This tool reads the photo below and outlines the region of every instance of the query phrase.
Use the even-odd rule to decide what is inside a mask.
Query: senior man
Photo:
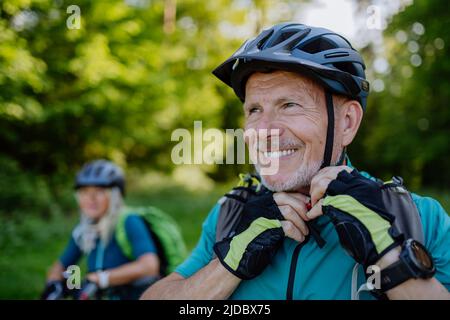
[[[296,23],[283,23],[271,27],[247,42],[212,73],[231,87],[244,104],[246,129],[269,130],[265,147],[254,150],[265,162],[277,161],[278,171],[266,175],[257,164],[258,176],[244,179],[243,184],[218,202],[205,220],[200,240],[188,259],[171,274],[148,289],[141,298],[148,299],[433,299],[450,299],[450,219],[438,201],[407,192],[400,177],[384,183],[364,172],[356,171],[345,152],[356,135],[365,111],[369,85],[365,78],[364,61],[345,38],[329,30]]]

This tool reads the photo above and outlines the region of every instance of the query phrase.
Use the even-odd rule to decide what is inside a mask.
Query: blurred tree
[[[384,44],[388,66],[385,72],[373,75],[371,95],[365,120],[360,136],[351,150],[352,158],[357,160],[362,167],[381,177],[388,178],[393,174],[402,175],[410,186],[416,188],[422,185],[445,187],[449,188],[450,174],[446,166],[450,164],[449,138],[450,134],[450,111],[448,107],[450,100],[450,64],[448,58],[450,51],[450,36],[447,31],[450,27],[450,14],[444,2],[437,0],[416,1],[401,12],[394,16],[384,34]],[[371,56],[368,65],[373,69],[370,64],[376,63]]]

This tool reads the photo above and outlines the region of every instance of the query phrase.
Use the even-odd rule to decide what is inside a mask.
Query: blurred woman
[[[123,171],[112,162],[104,160],[95,160],[83,166],[76,176],[75,183],[76,197],[79,207],[81,216],[79,224],[74,228],[68,244],[62,255],[53,265],[47,275],[47,285],[42,297],[46,299],[57,296],[56,292],[75,293],[75,298],[80,299],[92,298],[91,294],[99,289],[112,299],[138,299],[143,290],[152,282],[160,277],[160,264],[154,240],[150,231],[143,220],[137,215],[127,216],[125,222],[125,230],[132,246],[134,260],[130,260],[121,250],[114,235],[119,216],[124,206],[123,199],[125,192],[125,181]],[[70,266],[77,264],[83,256],[87,256],[87,268],[88,274],[81,290],[68,290],[63,272]]]

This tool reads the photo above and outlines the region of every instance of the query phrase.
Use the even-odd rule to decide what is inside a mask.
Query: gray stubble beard
[[[296,170],[294,174],[285,181],[282,181],[273,183],[269,183],[265,177],[261,175],[261,180],[263,185],[270,190],[274,192],[293,192],[301,190],[306,188],[309,190],[310,185],[313,178],[321,168],[322,161],[316,161],[311,163],[303,164]],[[258,173],[260,171],[257,165],[255,167]]]

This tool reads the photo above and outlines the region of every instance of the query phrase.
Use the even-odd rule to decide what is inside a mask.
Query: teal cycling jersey
[[[355,292],[355,288],[359,288],[366,282],[363,267],[359,265],[347,254],[340,244],[338,236],[333,225],[327,216],[320,216],[316,221],[316,225],[326,243],[321,249],[312,238],[300,244],[290,238],[286,238],[272,261],[261,275],[251,280],[242,280],[229,299],[272,299],[276,300],[289,298],[305,300],[310,299],[332,299],[345,300],[350,299]],[[434,199],[412,194],[414,202],[418,209],[422,221],[424,236],[424,244],[432,256],[436,267],[435,277],[450,291],[450,218],[440,204]],[[200,239],[191,254],[175,271],[186,279],[207,265],[213,258],[213,246],[215,242],[216,225],[220,210],[220,202],[212,209],[203,224]],[[365,300],[374,298],[369,292],[364,291],[357,298]],[[371,178],[367,173],[363,173],[367,177]]]
[[[115,268],[132,261],[123,253],[117,241],[116,237],[113,237],[107,245],[103,246],[99,239],[96,239],[96,243],[95,247],[87,256],[87,268],[88,272],[94,272],[100,270],[105,270]],[[138,258],[143,255],[149,253],[157,253],[156,244],[151,233],[140,216],[134,215],[129,215],[125,222],[125,227],[126,231],[129,236],[132,247],[134,257]],[[65,269],[69,266],[77,263],[83,255],[81,248],[76,243],[72,235],[69,242],[59,260]]]

